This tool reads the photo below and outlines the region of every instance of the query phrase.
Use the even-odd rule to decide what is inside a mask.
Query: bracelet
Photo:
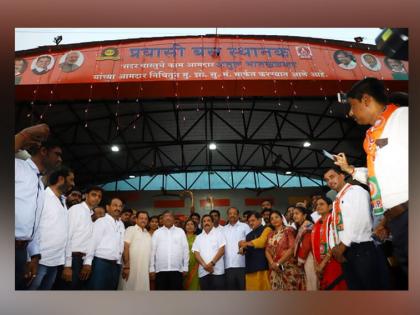
[[[124,266],[123,269],[130,269],[130,267],[128,266]]]
[[[355,168],[356,167],[352,166],[352,173],[351,171],[350,176],[352,176],[352,178],[355,172]]]

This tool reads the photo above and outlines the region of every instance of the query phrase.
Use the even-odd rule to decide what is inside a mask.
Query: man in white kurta
[[[124,241],[124,250],[123,261],[124,259],[122,289],[124,290],[149,291],[149,267],[151,248],[151,236],[146,227],[148,223],[148,214],[144,211],[138,211],[136,214],[136,225],[127,228],[125,232]]]

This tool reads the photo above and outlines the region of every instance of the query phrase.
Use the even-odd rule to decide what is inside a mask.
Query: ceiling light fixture
[[[120,149],[119,148],[117,145],[113,145],[111,148],[111,151],[114,152],[119,152]]]
[[[215,143],[211,142],[213,143],[210,143],[208,147],[209,147],[210,150],[216,150],[217,147]]]

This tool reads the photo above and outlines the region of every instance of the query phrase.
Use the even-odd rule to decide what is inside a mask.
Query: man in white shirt
[[[220,225],[220,214],[219,210],[214,209],[210,211],[210,215],[213,219],[213,223],[214,223],[213,227],[218,230],[222,231],[223,227],[224,226]]]
[[[394,253],[404,273],[408,278],[408,149],[408,107],[397,107],[393,104],[388,104],[383,83],[375,78],[367,78],[356,83],[347,94],[351,108],[348,114],[360,125],[371,125],[367,132],[364,146],[368,162],[367,168],[356,168],[348,164],[344,153],[337,154],[335,164],[340,166],[342,170],[350,174],[356,180],[364,184],[370,184],[373,212],[375,216],[384,216],[383,220],[375,229],[375,233],[379,238],[384,239],[391,233]]]
[[[71,283],[71,289],[77,290],[84,289],[86,284],[85,280],[87,280],[90,274],[91,269],[89,265],[83,266],[83,261],[89,248],[90,242],[92,238],[93,228],[93,223],[91,219],[92,209],[96,207],[100,202],[102,198],[102,188],[95,186],[90,186],[86,192],[86,200],[79,204],[75,205],[68,210],[68,239],[66,247],[66,260],[62,276],[64,280]]]
[[[67,194],[66,201],[66,205],[68,209],[72,207],[74,205],[78,204],[82,202],[82,194],[79,190],[75,189],[73,189]]]
[[[225,263],[226,285],[226,289],[231,290],[245,290],[245,256],[239,253],[239,241],[246,241],[246,236],[252,229],[246,224],[239,221],[239,209],[232,207],[227,210],[228,223],[223,228],[223,233],[226,241],[224,257]]]
[[[50,185],[45,192],[45,199],[42,213],[40,218],[39,229],[39,252],[35,254],[41,254],[38,269],[38,273],[32,282],[29,288],[31,290],[50,290],[55,280],[57,272],[57,267],[64,264],[65,260],[65,248],[67,240],[67,213],[63,195],[74,186],[74,173],[67,167],[62,166],[50,173],[49,180]]]
[[[187,274],[189,263],[189,248],[185,232],[180,228],[174,226],[174,215],[169,211],[165,211],[163,214],[163,226],[154,232],[152,238],[152,247],[150,257],[150,264],[149,268],[151,280],[156,280],[156,290],[183,290],[183,276]]]
[[[46,140],[49,134],[49,127],[45,124],[41,124],[26,128],[15,135],[15,153],[22,149],[27,149],[32,152],[32,157],[25,160],[15,158],[15,289],[22,290],[27,287],[27,280],[32,281],[37,275],[37,269],[40,256],[35,254],[38,250],[38,238],[36,234],[43,205],[45,192],[43,183],[41,179],[42,174],[57,166],[61,163],[61,149],[57,146],[44,143],[40,144]],[[30,262],[26,262],[30,257]]]
[[[150,291],[149,274],[149,269],[151,246],[151,236],[146,227],[148,226],[149,218],[147,211],[136,211],[136,225],[126,228],[124,239],[124,246],[123,259],[124,265],[122,275],[122,290]]]
[[[125,229],[124,225],[119,219],[123,207],[123,203],[119,198],[115,197],[110,200],[106,206],[107,213],[104,217],[97,219],[93,225],[93,232],[89,248],[84,261],[84,267],[91,268],[91,274],[87,286],[90,290],[116,290],[118,286],[119,276],[120,276],[122,255],[124,247],[124,235]]]
[[[203,232],[197,236],[192,246],[192,250],[200,266],[198,272],[200,287],[201,290],[221,290],[225,289],[224,265],[224,261],[223,257],[225,249],[226,241],[222,232],[213,228],[213,218],[209,215],[203,215],[202,220]]]
[[[352,185],[345,182],[345,176],[339,169],[331,168],[324,173],[324,179],[329,187],[338,192],[337,196],[333,204],[333,208],[329,239],[329,246],[335,259],[342,264],[343,270],[349,289],[354,290],[376,290],[388,288],[388,274],[384,256],[380,249],[375,247],[371,237],[372,229],[372,221],[370,209],[369,193],[361,187],[356,185]]]

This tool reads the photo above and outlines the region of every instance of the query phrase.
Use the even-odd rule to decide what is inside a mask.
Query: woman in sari
[[[184,225],[184,228],[187,238],[190,252],[189,257],[189,270],[187,274],[184,278],[184,290],[200,290],[199,284],[198,271],[199,264],[195,257],[195,256],[191,249],[195,239],[197,235],[195,233],[197,229],[196,223],[191,219],[187,219]]]
[[[269,275],[271,286],[273,290],[305,290],[305,277],[302,268],[297,267],[297,261],[293,255],[295,239],[293,228],[285,226],[282,219],[282,215],[277,211],[273,210],[270,215],[270,222],[274,229],[269,235],[268,238],[265,252],[269,265]]]
[[[324,196],[316,201],[316,210],[321,217],[314,225],[311,233],[312,251],[315,262],[315,268],[319,281],[320,290],[347,290],[347,286],[344,277],[341,266],[332,256],[331,251],[329,248],[328,243],[329,228],[331,217],[330,213],[332,205],[332,200]]]
[[[312,253],[311,235],[313,224],[311,216],[305,208],[297,206],[293,211],[293,219],[298,229],[294,249],[294,257],[297,259],[299,267],[303,268],[305,274],[306,286],[306,290],[311,291],[318,290],[318,281],[317,276],[315,270],[314,259]]]

